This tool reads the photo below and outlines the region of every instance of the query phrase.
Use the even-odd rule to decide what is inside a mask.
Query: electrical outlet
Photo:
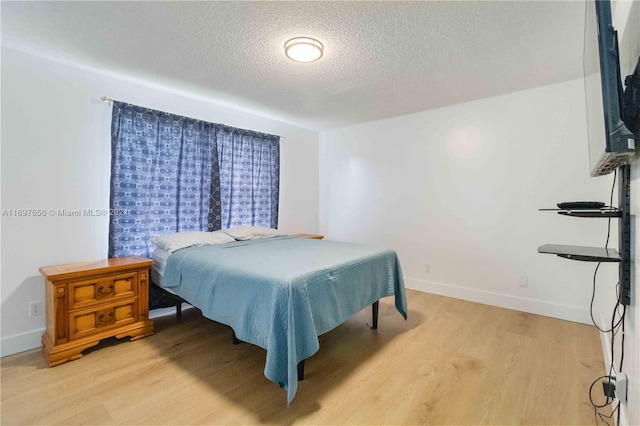
[[[615,377],[615,393],[616,397],[622,404],[626,404],[627,400],[628,379],[626,373],[618,373]]]
[[[528,286],[528,276],[524,275],[521,275],[519,278],[519,285],[520,287],[527,288]]]
[[[431,265],[429,264],[425,264],[424,267],[424,272],[426,273],[430,273],[431,271]]]
[[[29,305],[29,315],[30,317],[34,316],[38,316],[42,314],[43,312],[43,304],[40,300],[35,302],[30,302]]]

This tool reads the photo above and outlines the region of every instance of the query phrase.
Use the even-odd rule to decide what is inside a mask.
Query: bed
[[[159,249],[153,253],[154,265],[151,273],[153,281],[201,310],[205,317],[230,326],[238,339],[264,348],[267,352],[264,374],[270,380],[286,389],[288,403],[295,397],[298,384],[298,365],[319,350],[318,336],[331,330],[359,311],[387,296],[395,296],[395,308],[406,320],[407,314],[406,297],[400,264],[394,251],[365,245],[281,236],[183,248],[172,253]]]

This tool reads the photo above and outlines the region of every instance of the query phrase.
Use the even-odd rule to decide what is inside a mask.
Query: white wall
[[[631,304],[627,309],[625,325],[624,371],[629,378],[628,397],[628,403],[621,406],[621,425],[640,425],[640,320],[638,291],[640,283],[640,257],[638,249],[638,242],[640,238],[640,231],[637,218],[640,214],[640,157],[636,156],[631,165],[631,236]],[[632,73],[640,57],[640,2],[636,1],[612,1],[614,26],[618,32],[619,40],[621,74],[623,78]],[[622,348],[618,347],[617,352],[616,369],[618,364]],[[640,140],[636,139],[636,148],[640,150]]]
[[[320,133],[320,232],[332,239],[377,244],[395,249],[400,257],[407,287],[514,309],[587,323],[594,265],[536,253],[538,246],[549,243],[597,246],[604,244],[607,220],[563,217],[551,212],[539,212],[538,208],[553,208],[557,202],[573,200],[608,200],[613,177],[590,178],[586,134],[586,125],[583,82],[575,81]],[[617,281],[617,266],[602,265],[599,277],[605,283]],[[617,229],[614,225],[612,247],[617,247]],[[528,281],[528,287],[519,286],[524,276]],[[431,272],[425,272],[425,264],[429,264]]]
[[[109,208],[111,106],[100,101],[102,95],[135,104],[214,122],[280,135],[287,138],[281,144],[281,163],[280,230],[291,233],[312,233],[318,231],[318,133],[220,106],[199,98],[60,64],[2,48],[2,209],[40,208],[45,209],[72,209]],[[1,220],[1,306],[2,356],[39,346],[44,326],[44,316],[28,317],[28,302],[44,300],[44,282],[37,269],[41,266],[100,259],[107,256],[108,217],[13,217],[3,216]]]

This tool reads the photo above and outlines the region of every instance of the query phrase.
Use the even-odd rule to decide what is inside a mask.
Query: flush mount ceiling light
[[[314,38],[306,37],[296,37],[287,41],[284,46],[286,56],[292,60],[298,62],[312,62],[322,58],[324,47],[322,43]]]

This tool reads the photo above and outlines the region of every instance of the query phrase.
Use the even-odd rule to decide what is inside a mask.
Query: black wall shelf
[[[538,250],[539,253],[555,254],[561,257],[573,260],[593,262],[621,262],[622,258],[617,250],[593,247],[548,244],[539,247]]]
[[[569,211],[561,211],[557,214],[575,217],[594,218],[619,218],[622,216],[622,212],[616,209],[617,210],[611,210],[605,211],[601,210],[597,211],[579,211],[575,210]]]
[[[538,253],[553,254],[571,260],[591,262],[619,262],[619,275],[620,285],[619,302],[624,305],[630,305],[630,285],[631,281],[630,268],[631,261],[630,246],[630,166],[625,164],[618,169],[618,196],[619,208],[608,207],[600,209],[539,209],[543,211],[555,211],[560,215],[589,218],[617,218],[619,222],[618,231],[619,229],[618,250],[609,248],[546,244],[538,248]]]
[[[593,218],[618,218],[622,217],[622,211],[616,208],[606,208],[602,209],[593,209],[595,210],[587,209],[574,210],[558,209],[539,209],[539,211],[554,211],[561,215],[576,217]]]

